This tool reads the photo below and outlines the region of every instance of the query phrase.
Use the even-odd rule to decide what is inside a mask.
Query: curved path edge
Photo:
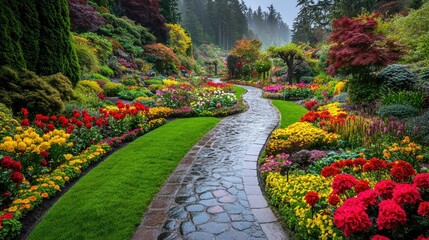
[[[163,226],[168,218],[167,213],[171,207],[175,204],[175,198],[184,181],[185,177],[190,173],[195,159],[204,147],[208,147],[212,145],[216,135],[219,134],[221,126],[225,124],[225,117],[220,123],[197,142],[181,161],[169,177],[149,206],[144,215],[141,223],[137,228],[132,239],[134,240],[151,239],[159,239]],[[243,157],[242,175],[244,190],[247,196],[249,203],[249,207],[252,213],[264,232],[266,239],[273,240],[285,240],[289,239],[282,228],[269,206],[262,191],[258,176],[257,166],[258,159],[263,148],[271,132],[275,129],[275,127],[266,131],[260,132],[248,147],[247,151]],[[271,106],[276,109],[277,123],[279,119],[279,114],[277,109],[270,103]]]

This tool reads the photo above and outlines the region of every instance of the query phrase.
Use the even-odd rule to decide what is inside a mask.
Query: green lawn
[[[169,123],[141,137],[113,154],[85,176],[63,196],[59,200],[49,211],[35,229],[30,233],[29,240],[50,239],[80,240],[85,239],[113,239],[117,240],[130,239],[141,220],[144,212],[169,175],[175,168],[179,162],[198,140],[217,124],[220,120],[216,118],[190,118],[188,119],[179,119]]]
[[[293,102],[289,101],[277,100],[273,100],[272,102],[274,106],[278,109],[281,115],[281,123],[280,128],[284,128],[296,122],[300,121],[300,118],[308,112],[309,111],[305,108]]]
[[[245,93],[246,93],[247,90],[245,88],[235,85],[233,87],[234,92],[235,90],[235,95],[237,98],[238,99],[242,99],[242,95]]]

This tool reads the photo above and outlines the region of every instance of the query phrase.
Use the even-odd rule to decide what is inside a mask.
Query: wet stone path
[[[198,240],[219,239],[287,239],[268,205],[260,189],[256,170],[258,156],[270,133],[277,125],[279,120],[278,113],[268,100],[261,98],[261,90],[251,87],[245,87],[249,91],[243,96],[248,105],[248,110],[243,113],[225,118],[210,132],[196,144],[180,163],[163,187],[146,212],[142,224],[138,227],[133,239],[194,239]]]

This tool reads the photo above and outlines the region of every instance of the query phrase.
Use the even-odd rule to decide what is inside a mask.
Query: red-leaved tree
[[[341,69],[348,73],[354,74],[367,73],[379,69],[379,68],[393,63],[404,53],[398,45],[392,39],[387,39],[381,32],[377,30],[378,24],[376,19],[377,15],[370,16],[362,16],[358,18],[351,19],[346,16],[340,19],[333,20],[333,30],[328,41],[333,43],[328,53],[330,64],[327,69],[329,74],[334,75]]]
[[[73,31],[81,32],[90,31],[95,31],[102,25],[106,23],[105,19],[95,11],[96,9],[95,7],[88,5],[88,0],[68,0],[70,18],[71,22],[71,27]]]
[[[168,39],[168,29],[165,24],[166,24],[166,20],[160,13],[159,0],[120,0],[119,5],[122,10],[127,17],[142,25],[150,30],[152,34],[156,36],[158,42],[166,43]]]

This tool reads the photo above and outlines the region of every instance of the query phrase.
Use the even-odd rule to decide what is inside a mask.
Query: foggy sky
[[[263,11],[267,11],[267,7],[272,3],[277,12],[280,12],[282,18],[284,22],[288,24],[291,29],[293,21],[296,17],[299,10],[299,9],[296,8],[297,1],[295,0],[243,0],[246,4],[247,6],[252,8],[253,11],[257,10],[258,6],[262,6],[261,7]]]

